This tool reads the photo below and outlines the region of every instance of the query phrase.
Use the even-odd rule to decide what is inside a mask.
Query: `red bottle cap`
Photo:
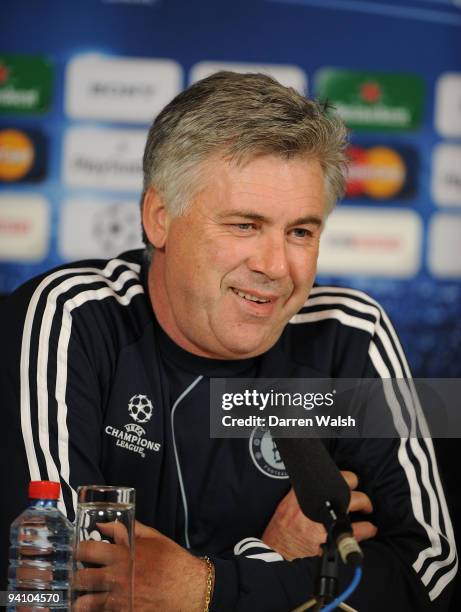
[[[59,499],[60,493],[60,482],[42,481],[32,481],[29,484],[28,493],[29,499],[46,499],[55,500]]]

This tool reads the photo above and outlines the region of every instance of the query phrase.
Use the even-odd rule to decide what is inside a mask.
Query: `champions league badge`
[[[267,476],[276,479],[288,479],[288,475],[286,469],[276,445],[271,436],[269,429],[264,427],[256,427],[253,431],[250,437],[249,446],[250,455],[257,469]]]
[[[154,407],[150,399],[145,394],[136,394],[131,397],[128,404],[128,415],[136,422],[125,424],[122,428],[111,425],[105,426],[105,433],[112,437],[116,438],[116,446],[138,454],[144,459],[146,456],[146,451],[151,451],[158,452],[161,448],[161,443],[150,440],[144,437],[146,435],[146,431],[140,424],[147,424],[152,417],[154,411]]]
[[[130,400],[128,406],[128,410],[129,414],[134,421],[138,423],[147,423],[151,419],[153,412],[153,406],[151,400],[145,395],[139,394],[133,396]]]

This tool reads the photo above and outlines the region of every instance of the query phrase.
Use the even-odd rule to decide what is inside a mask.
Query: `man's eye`
[[[249,231],[255,228],[255,225],[251,223],[237,223],[239,224],[234,224],[234,228],[235,227],[240,230],[245,231]]]
[[[292,234],[297,238],[304,238],[308,237],[312,235],[312,233],[310,230],[303,228],[296,228],[292,230]]]

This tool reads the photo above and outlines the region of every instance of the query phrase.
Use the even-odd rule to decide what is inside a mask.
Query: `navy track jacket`
[[[276,345],[262,357],[238,362],[221,362],[190,355],[175,345],[157,325],[143,279],[143,254],[138,250],[108,261],[96,260],[66,265],[23,285],[1,305],[0,403],[3,416],[0,483],[2,492],[0,557],[2,581],[6,576],[9,523],[26,507],[28,480],[60,480],[63,493],[61,508],[73,520],[78,485],[105,483],[137,487],[137,518],[198,554],[208,554],[217,568],[212,608],[213,612],[287,612],[313,596],[317,559],[284,560],[259,540],[275,509],[291,486],[285,472],[255,450],[255,440],[209,438],[209,378],[213,376],[318,377],[410,377],[409,370],[397,337],[385,313],[375,301],[359,291],[335,287],[314,287],[304,307],[288,324]],[[397,430],[395,439],[347,439],[327,441],[328,449],[340,469],[354,470],[374,505],[373,522],[379,527],[377,537],[362,544],[365,556],[363,581],[348,603],[363,612],[445,610],[457,567],[453,533],[430,438],[401,438]],[[401,397],[390,398],[389,408],[406,419],[410,410]],[[340,588],[347,586],[351,576],[344,566],[340,567]]]

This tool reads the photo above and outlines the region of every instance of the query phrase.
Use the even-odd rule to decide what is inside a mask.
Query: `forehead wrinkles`
[[[291,203],[296,204],[301,208],[307,205],[313,200],[318,201],[322,196],[322,189],[314,186],[310,189],[306,186],[295,186],[283,187],[275,185],[267,185],[267,183],[261,183],[254,181],[242,181],[238,184],[232,186],[231,193],[232,199],[239,203],[245,198],[246,204],[256,203],[260,205],[262,201],[269,204],[286,204],[288,200]]]
[[[222,159],[212,159],[202,168],[203,188],[202,194],[212,194],[215,201],[221,203],[221,208],[233,208],[237,203],[239,208],[254,204],[259,206],[266,201],[270,204],[277,205],[285,205],[289,203],[300,208],[323,203],[325,196],[325,183],[322,168],[316,160],[303,159],[283,160],[270,155],[250,160],[244,167],[236,166]]]
[[[276,201],[283,198],[283,200],[289,199],[294,201],[296,200],[303,201],[310,196],[314,195],[313,190],[304,189],[304,193],[299,193],[299,188],[288,188],[284,189],[275,187],[268,187],[261,185],[261,190],[258,191],[258,185],[253,183],[253,190],[251,186],[238,188],[232,190],[232,194],[239,197],[243,196],[248,197],[261,198],[262,194],[266,198]]]

